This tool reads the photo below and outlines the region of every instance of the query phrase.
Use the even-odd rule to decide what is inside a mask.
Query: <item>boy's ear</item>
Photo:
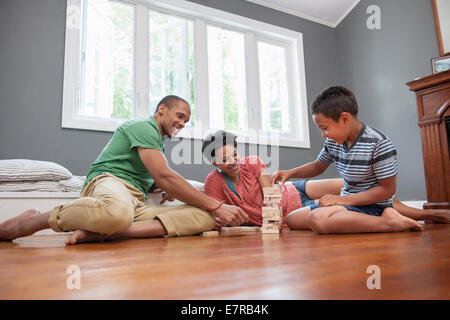
[[[344,123],[350,121],[351,117],[350,113],[346,112],[342,112],[340,118]]]

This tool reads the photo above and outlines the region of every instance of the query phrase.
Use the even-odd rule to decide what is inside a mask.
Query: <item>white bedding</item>
[[[0,192],[30,192],[34,191],[41,192],[80,192],[85,180],[85,176],[72,176],[70,179],[57,181],[20,181],[4,182],[0,182]]]

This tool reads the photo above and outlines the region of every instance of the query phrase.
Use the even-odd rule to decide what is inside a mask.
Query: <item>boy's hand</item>
[[[322,196],[319,200],[319,205],[320,207],[324,207],[338,205],[351,205],[346,199],[345,197],[341,196],[334,195],[330,194],[329,194]]]
[[[290,178],[290,174],[289,170],[280,170],[276,172],[275,172],[273,176],[272,177],[272,184],[276,184],[278,180],[282,180],[281,181],[282,186],[285,182],[287,180]]]

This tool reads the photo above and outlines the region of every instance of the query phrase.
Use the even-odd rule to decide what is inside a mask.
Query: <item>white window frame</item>
[[[245,50],[246,88],[249,128],[262,128],[260,116],[251,116],[261,114],[257,41],[272,43],[286,47],[287,72],[289,92],[291,126],[291,135],[286,135],[270,133],[266,134],[260,130],[250,129],[246,132],[238,131],[238,142],[305,148],[310,148],[308,111],[302,33],[279,27],[219,10],[183,0],[136,0],[125,1],[113,0],[135,5],[134,46],[134,117],[147,117],[149,96],[148,87],[149,79],[148,9],[189,19],[194,22],[194,68],[195,72],[194,85],[195,102],[197,111],[196,126],[183,129],[178,136],[184,138],[203,139],[206,134],[214,132],[215,128],[208,128],[210,114],[209,103],[206,27],[212,25],[243,33],[245,37]],[[76,6],[80,7],[81,0],[67,0],[67,15],[62,116],[62,127],[113,132],[122,123],[114,120],[96,119],[74,119],[77,89],[76,84],[79,67],[80,28],[76,24]]]

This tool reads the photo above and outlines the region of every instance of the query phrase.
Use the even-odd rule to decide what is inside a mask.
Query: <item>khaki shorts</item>
[[[133,186],[107,172],[91,179],[82,192],[81,197],[71,202],[57,206],[51,211],[48,222],[51,228],[57,232],[67,232],[79,229],[109,235],[125,230],[135,221],[158,219],[166,229],[168,237],[194,235],[214,228],[215,222],[213,215],[201,209],[189,205],[173,206],[150,206],[145,204],[145,195]]]

